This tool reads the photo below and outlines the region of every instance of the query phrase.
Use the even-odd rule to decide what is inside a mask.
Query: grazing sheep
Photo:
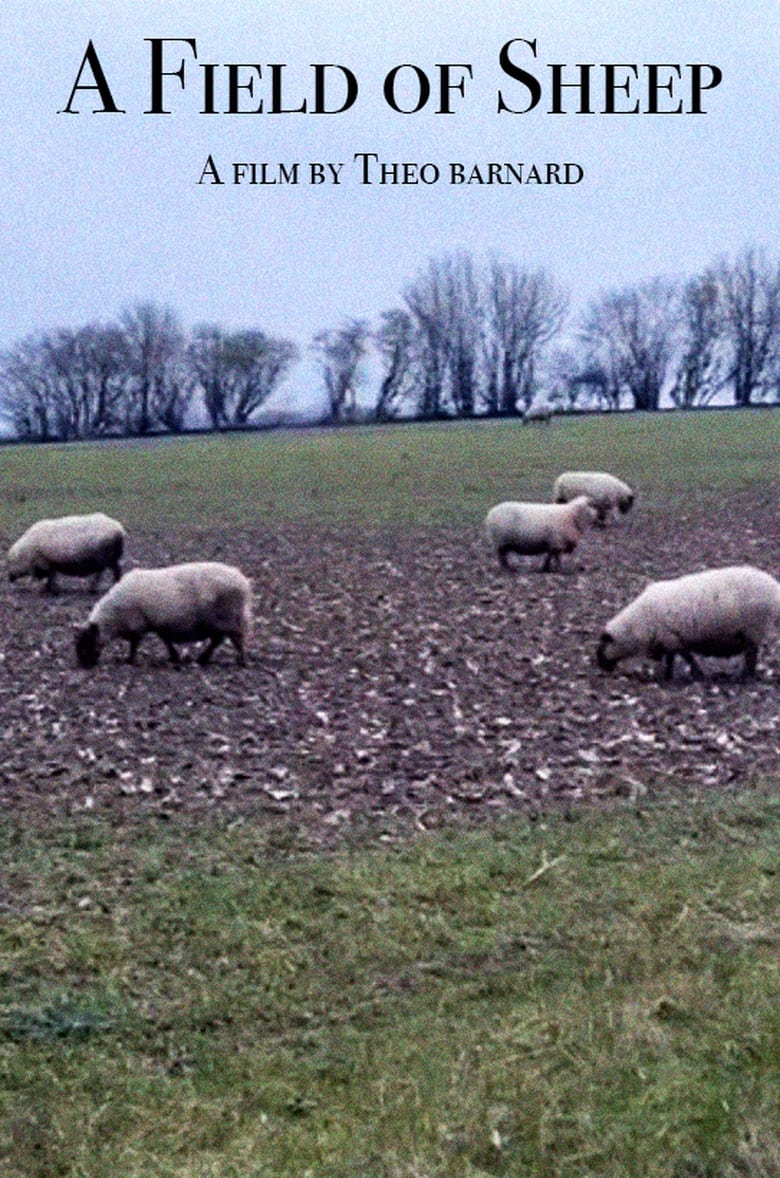
[[[632,507],[635,498],[633,489],[618,478],[605,472],[587,471],[569,471],[559,475],[555,482],[553,490],[553,502],[564,503],[584,494],[590,499],[597,511],[597,525],[605,526],[608,517],[618,511],[625,515]]]
[[[548,424],[552,421],[553,411],[552,406],[545,404],[531,405],[525,410],[522,416],[523,424],[538,423]]]
[[[91,590],[96,591],[103,571],[110,568],[117,583],[122,575],[122,558],[126,533],[121,524],[102,513],[41,520],[33,524],[9,549],[7,559],[9,578],[11,582],[26,575],[45,580],[44,590],[55,594],[57,574],[82,577],[92,576]]]
[[[166,645],[172,662],[178,664],[181,658],[174,644],[208,639],[208,644],[199,655],[198,662],[204,666],[225,638],[229,638],[237,650],[239,664],[244,665],[251,621],[251,584],[237,568],[216,562],[196,562],[155,569],[135,569],[130,571],[95,604],[85,625],[76,630],[76,650],[78,661],[85,668],[95,667],[102,647],[118,637],[129,641],[129,662],[133,664],[140,640],[148,632],[156,633]]]
[[[495,550],[502,566],[507,569],[511,567],[507,559],[509,553],[524,555],[546,554],[541,571],[560,568],[560,554],[573,552],[585,531],[594,523],[595,511],[587,497],[582,496],[564,505],[521,502],[504,502],[492,508],[487,514],[484,525],[488,539]]]
[[[688,664],[694,677],[699,678],[701,673],[693,655],[723,658],[744,654],[744,677],[755,673],[758,649],[770,626],[780,619],[780,583],[768,573],[750,566],[733,566],[709,570],[651,584],[635,599],[606,624],[597,647],[597,663],[604,671],[612,671],[618,661],[631,656],[644,654],[657,661],[664,660],[665,678],[672,678],[675,655],[679,654]]]

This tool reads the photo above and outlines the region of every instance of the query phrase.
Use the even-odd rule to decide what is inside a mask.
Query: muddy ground
[[[204,671],[188,656],[181,668],[172,668],[158,639],[145,639],[135,668],[125,664],[125,644],[109,647],[95,672],[76,667],[71,628],[85,618],[93,602],[83,582],[65,581],[61,595],[51,599],[30,582],[0,585],[0,800],[5,819],[31,820],[60,813],[90,812],[122,821],[147,812],[166,818],[183,811],[215,811],[307,831],[316,840],[331,841],[369,821],[377,834],[456,820],[483,822],[486,814],[584,804],[671,789],[682,798],[780,776],[780,634],[761,653],[756,681],[738,682],[739,663],[703,662],[705,680],[693,682],[681,664],[671,685],[658,681],[655,667],[639,661],[605,676],[594,665],[594,644],[603,623],[650,580],[712,565],[747,561],[778,573],[780,566],[778,503],[745,493],[732,499],[727,519],[714,495],[673,516],[660,505],[640,505],[630,523],[592,533],[559,575],[539,573],[540,558],[526,559],[516,574],[502,572],[473,527],[418,530],[413,533],[290,526],[231,534],[132,534],[128,563],[159,564],[181,559],[220,558],[239,564],[254,580],[256,620],[250,662],[242,670],[226,645]]]

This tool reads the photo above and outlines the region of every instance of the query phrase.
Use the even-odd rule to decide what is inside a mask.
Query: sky
[[[213,322],[228,330],[255,328],[296,341],[305,355],[316,332],[400,306],[403,291],[433,258],[461,251],[545,269],[570,293],[575,311],[597,295],[654,277],[691,276],[719,258],[755,245],[780,256],[780,142],[777,79],[780,74],[780,3],[751,0],[601,0],[576,4],[566,0],[456,2],[308,0],[163,0],[5,0],[0,17],[0,242],[0,350],[36,331],[114,320],[127,307],[152,300],[176,310],[186,329]],[[486,178],[491,163],[536,166],[576,164],[583,175],[578,184],[451,184],[453,164]],[[577,93],[565,90],[563,114],[551,114],[554,63],[574,82],[580,63],[591,63],[592,114],[577,114]],[[615,106],[647,108],[650,62],[660,66],[658,104],[684,113],[605,113],[607,64],[616,65]],[[295,370],[273,402],[283,408],[316,396],[316,371],[306,363]],[[693,103],[691,62],[717,66],[722,81],[701,95],[702,114],[687,113]],[[380,164],[405,164],[437,182],[380,184]],[[82,63],[91,40],[117,113],[103,109],[93,70]],[[233,183],[236,164],[255,164],[256,175],[297,177],[297,183],[255,184]],[[161,113],[153,113],[153,42],[162,42]],[[338,170],[339,183],[311,184],[313,163]],[[315,112],[317,66],[321,67],[326,113]],[[531,75],[531,82],[501,66],[501,50],[510,43],[507,62]],[[422,77],[430,81],[430,99],[415,112]],[[358,90],[349,109],[334,113],[346,102],[350,75]],[[231,76],[240,113],[228,113]],[[274,111],[273,73],[282,83]],[[529,111],[535,81],[542,95]],[[440,82],[451,82],[443,104]]]

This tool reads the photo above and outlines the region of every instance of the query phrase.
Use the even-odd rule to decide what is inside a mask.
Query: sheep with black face
[[[586,495],[593,504],[597,512],[596,524],[604,526],[609,518],[627,514],[634,504],[635,496],[633,489],[624,481],[609,473],[598,471],[567,471],[558,476],[553,486],[553,502],[558,503],[568,502],[582,495]]]
[[[653,583],[606,624],[598,642],[596,656],[601,669],[609,672],[624,658],[643,655],[664,663],[665,679],[672,678],[675,658],[678,654],[689,666],[693,675],[699,677],[700,671],[694,656],[725,658],[742,655],[744,659],[743,676],[755,674],[759,648],[772,626],[780,620],[780,583],[769,573],[751,566],[728,566],[704,571]]]
[[[237,568],[217,562],[193,562],[156,569],[133,569],[97,602],[85,624],[76,630],[76,654],[81,667],[92,668],[97,664],[102,648],[115,639],[125,639],[129,644],[129,662],[133,663],[141,640],[148,632],[157,634],[165,644],[172,663],[181,662],[177,644],[208,640],[197,661],[204,666],[226,637],[235,646],[239,663],[244,666],[252,616],[251,583]]]

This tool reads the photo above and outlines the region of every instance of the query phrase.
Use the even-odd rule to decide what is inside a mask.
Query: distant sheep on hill
[[[236,648],[239,664],[245,665],[252,610],[250,582],[236,567],[216,562],[195,562],[155,569],[133,569],[95,604],[86,623],[76,632],[76,654],[81,667],[92,668],[97,664],[102,648],[116,638],[129,641],[129,662],[133,663],[141,640],[149,632],[157,634],[165,644],[172,662],[178,665],[180,656],[175,644],[208,640],[208,644],[199,655],[198,662],[204,666],[226,637]]]
[[[551,406],[546,404],[533,405],[526,409],[522,416],[522,420],[524,424],[536,423],[549,424],[552,420],[553,414],[553,410]]]
[[[772,625],[780,621],[780,583],[768,573],[750,566],[732,566],[709,570],[651,584],[635,599],[607,623],[600,637],[597,649],[597,661],[602,670],[612,671],[619,661],[631,656],[642,655],[664,663],[665,679],[671,679],[676,654],[685,659],[695,678],[701,674],[693,655],[723,658],[744,655],[744,677],[755,673],[759,647]]]
[[[484,524],[487,538],[495,550],[502,567],[511,568],[507,558],[509,554],[526,555],[546,554],[542,567],[542,572],[560,568],[560,554],[573,552],[583,535],[595,520],[595,510],[584,495],[564,505],[508,501],[497,505],[488,512]]]
[[[122,558],[126,534],[121,524],[103,513],[95,513],[40,520],[32,525],[10,548],[7,555],[8,574],[11,582],[27,575],[45,581],[44,589],[51,593],[57,592],[57,574],[79,577],[92,576],[92,590],[96,592],[102,573],[110,568],[116,583],[122,575]]]

